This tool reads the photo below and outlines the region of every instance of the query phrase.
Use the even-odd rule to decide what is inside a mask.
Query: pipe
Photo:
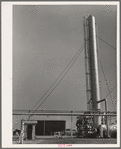
[[[97,101],[97,104],[104,101],[105,103],[105,113],[107,114],[108,109],[107,108],[107,99],[103,99],[99,101]],[[107,115],[106,117],[106,124],[107,122]]]
[[[72,116],[70,115],[75,116],[117,116],[117,114],[113,113],[115,114],[87,114],[73,113],[13,113],[13,115],[46,115],[59,116],[57,115],[62,116]]]
[[[71,113],[71,110],[36,110],[36,113],[42,113],[42,112],[47,113]],[[15,112],[20,113],[18,112],[25,113],[30,113],[30,112],[31,111],[31,113],[34,113],[35,113],[35,110],[20,110],[13,110],[13,113],[17,113]],[[82,113],[89,112],[96,113],[98,112],[91,110],[93,111],[86,111],[76,110],[78,111],[73,111],[73,113]],[[109,113],[116,113],[116,111],[109,111]],[[103,113],[106,111],[102,111],[99,113]]]
[[[85,51],[85,67],[86,81],[86,85],[87,99],[87,110],[93,110],[93,108],[91,104],[90,103],[90,99],[92,99],[91,86],[91,80],[90,67],[90,63],[89,48],[89,30],[88,21],[87,17],[84,17],[84,23],[83,21],[84,31],[84,37]]]
[[[107,135],[109,138],[109,133],[108,120],[107,113],[108,109],[107,104],[107,99],[103,99],[99,101],[97,101],[97,104],[104,101],[105,103],[105,107],[106,119],[107,131]]]
[[[97,101],[97,104],[104,101],[105,103],[105,113],[107,114],[108,109],[107,108],[107,99],[103,99],[99,101]],[[107,119],[106,117],[106,121],[107,123]]]

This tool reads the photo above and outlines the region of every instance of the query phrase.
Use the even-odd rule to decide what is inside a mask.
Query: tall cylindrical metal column
[[[88,18],[89,30],[89,48],[90,62],[90,66],[91,80],[91,84],[92,98],[94,109],[95,111],[100,110],[100,104],[97,104],[98,101],[100,101],[100,94],[99,79],[98,63],[97,47],[96,34],[95,19],[95,17],[90,15]],[[95,117],[94,119],[96,127],[97,126],[100,124],[101,124],[101,118],[99,117]]]
[[[92,103],[91,98],[92,100],[91,89],[91,80],[90,67],[90,63],[89,48],[89,30],[88,19],[86,16],[84,19],[84,38],[85,52],[85,67],[86,81],[86,85],[87,99],[87,109],[88,111],[92,111],[93,110]]]
[[[85,49],[85,56],[86,74],[86,78],[87,90],[88,104],[87,102],[89,109],[87,110],[93,111],[91,110],[96,111],[100,110],[100,104],[97,104],[98,101],[100,101],[100,94],[99,79],[98,62],[97,49],[96,32],[95,21],[95,17],[90,15],[90,16],[85,18],[84,21],[84,31]],[[94,117],[94,123],[96,127],[100,124],[101,124],[101,118],[99,117]]]

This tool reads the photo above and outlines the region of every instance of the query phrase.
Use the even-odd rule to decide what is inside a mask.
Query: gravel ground
[[[90,139],[85,138],[87,139],[83,138],[72,138],[74,139],[68,138],[62,138],[64,139],[60,138],[62,139],[52,138],[48,138],[46,139],[29,140],[24,140],[23,144],[115,144],[117,143],[117,139],[95,139],[97,138],[93,139],[89,138]],[[13,141],[13,144],[18,144],[18,143],[17,139],[16,141]]]

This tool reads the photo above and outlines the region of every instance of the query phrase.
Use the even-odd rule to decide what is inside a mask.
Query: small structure
[[[21,124],[22,128],[22,132],[21,133],[22,137],[21,135],[22,139],[22,140],[29,139],[33,139],[31,140],[35,139],[35,126],[37,123],[37,121],[22,121],[22,126]]]

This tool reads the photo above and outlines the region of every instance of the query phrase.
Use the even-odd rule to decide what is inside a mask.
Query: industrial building
[[[24,137],[24,139],[35,139],[36,136],[49,136],[53,134],[54,132],[63,131],[65,130],[65,126],[66,122],[63,120],[42,120],[38,121],[25,121],[21,122],[23,123]]]
[[[35,133],[37,136],[44,135],[53,135],[51,134],[58,131],[62,131],[65,130],[65,126],[66,122],[63,120],[44,120],[46,121],[42,120],[44,121],[38,121],[38,123],[36,125],[35,129]]]

